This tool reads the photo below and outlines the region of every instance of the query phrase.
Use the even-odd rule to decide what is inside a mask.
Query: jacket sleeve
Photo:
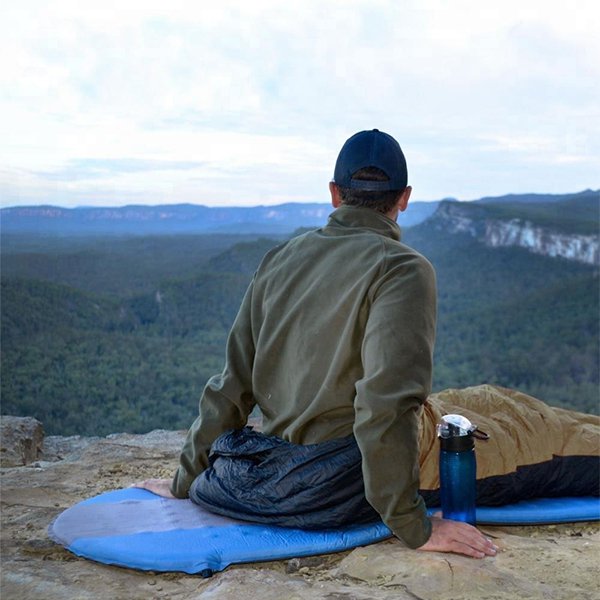
[[[180,457],[180,463],[171,486],[172,493],[179,498],[186,498],[193,480],[208,467],[208,454],[213,441],[221,434],[231,429],[239,429],[246,425],[247,419],[255,404],[252,391],[252,369],[255,351],[252,335],[251,318],[251,302],[253,290],[252,282],[247,291],[228,337],[226,351],[226,362],[223,372],[210,378],[205,387],[199,403],[199,414],[188,432]]]
[[[426,515],[425,503],[419,494],[419,455],[418,422],[421,406],[431,390],[432,357],[435,334],[436,308],[436,286],[433,268],[424,258],[417,255],[405,259],[388,269],[372,292],[371,307],[362,348],[364,376],[356,385],[354,433],[361,451],[366,497],[395,535],[412,548],[417,548],[427,541],[431,533],[431,524]]]

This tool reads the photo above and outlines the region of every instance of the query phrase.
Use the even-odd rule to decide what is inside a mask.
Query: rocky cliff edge
[[[47,526],[60,512],[80,500],[150,477],[171,477],[185,432],[156,430],[144,435],[116,434],[101,438],[43,436],[42,425],[30,418],[2,417],[1,458],[2,554],[1,597],[5,600],[99,599],[219,599],[259,598],[263,600],[477,600],[539,599],[590,600],[598,598],[600,586],[600,525],[591,523],[540,527],[485,527],[485,531],[496,540],[502,551],[495,557],[478,560],[447,554],[423,553],[404,548],[400,542],[392,540],[337,554],[235,566],[209,579],[180,573],[142,572],[99,564],[75,556],[47,538]]]

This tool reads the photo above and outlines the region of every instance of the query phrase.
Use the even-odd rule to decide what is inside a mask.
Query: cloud
[[[527,190],[550,191],[542,171],[560,166],[556,192],[597,185],[590,158],[598,154],[600,90],[600,43],[593,24],[598,13],[595,3],[582,0],[569,12],[561,2],[508,0],[495,6],[469,0],[369,0],[281,2],[261,0],[251,2],[233,1],[120,2],[118,7],[97,2],[53,1],[9,4],[0,20],[0,165],[0,194],[5,205],[16,192],[32,202],[44,196],[44,181],[51,182],[48,197],[62,190],[69,202],[93,202],[114,201],[122,194],[139,194],[153,201],[177,201],[226,202],[291,198],[312,200],[325,189],[338,148],[352,132],[374,126],[396,135],[406,151],[418,198],[432,199],[445,196],[486,195]],[[469,173],[468,183],[452,173]],[[539,171],[520,168],[534,162]],[[507,171],[520,174],[518,181],[507,176]]]
[[[72,159],[63,168],[47,172],[41,171],[33,173],[40,178],[55,181],[70,181],[108,178],[118,174],[154,172],[173,171],[186,171],[196,169],[202,166],[202,163],[181,161],[155,160],[149,160],[131,158],[127,159]]]

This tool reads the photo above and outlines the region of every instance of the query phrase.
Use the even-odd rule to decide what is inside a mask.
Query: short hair
[[[342,203],[346,205],[366,207],[385,214],[392,210],[397,203],[399,196],[403,190],[369,191],[353,189],[339,186]],[[389,181],[388,175],[382,170],[376,167],[365,167],[355,172],[352,176],[352,180],[375,181]]]

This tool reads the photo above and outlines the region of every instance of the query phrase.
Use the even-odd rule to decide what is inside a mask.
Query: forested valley
[[[157,428],[180,429],[188,427],[196,414],[198,398],[208,377],[222,369],[226,336],[248,283],[264,252],[286,238],[231,234],[73,237],[9,234],[2,236],[2,414],[31,415],[43,422],[46,434],[101,435],[123,431],[141,433]],[[437,270],[439,301],[438,331],[435,355],[434,390],[490,383],[527,392],[552,404],[598,414],[599,314],[598,267],[530,253],[523,248],[488,248],[469,235],[435,230],[427,221],[403,231],[403,240],[427,256]]]

